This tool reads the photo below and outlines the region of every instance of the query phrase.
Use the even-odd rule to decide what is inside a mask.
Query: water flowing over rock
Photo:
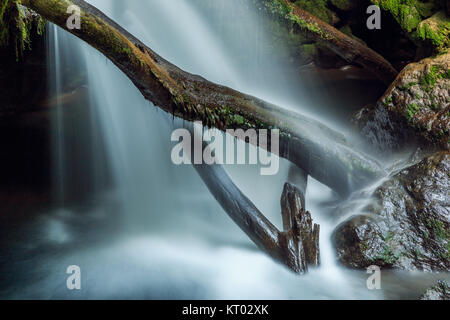
[[[450,271],[449,253],[450,245],[450,152],[439,152],[408,168],[402,170],[391,177],[379,187],[375,191],[373,195],[374,200],[372,204],[366,207],[363,214],[352,217],[337,227],[333,236],[340,262],[349,267],[362,268],[375,264],[381,267],[390,267],[411,270],[440,271]]]
[[[421,300],[450,300],[450,288],[447,282],[441,280],[434,286],[426,290],[426,291],[423,296],[420,297]]]

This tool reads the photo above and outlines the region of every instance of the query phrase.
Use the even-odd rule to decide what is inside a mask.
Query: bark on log
[[[294,262],[297,270],[307,271],[309,266],[318,266],[320,262],[319,236],[320,228],[318,224],[312,224],[311,214],[302,207],[301,202],[304,195],[293,185],[286,183],[282,194],[281,200],[282,216],[284,232],[282,237],[286,239],[286,245],[285,250],[287,255],[292,255],[299,258]]]
[[[313,267],[320,265],[319,236],[319,227],[316,223],[312,228],[312,221],[310,213],[305,211],[301,206],[300,191],[293,186],[286,183],[281,200],[281,203],[284,231],[280,232],[256,207],[233,182],[221,165],[206,165],[193,165],[211,193],[230,217],[249,237],[257,246],[275,260],[283,264],[296,273],[306,273],[309,266]]]
[[[306,208],[306,199],[305,199],[308,182],[308,174],[301,168],[297,166],[292,164],[289,169],[288,177],[288,181],[287,182],[297,187],[300,193],[301,198],[301,202],[302,208]]]
[[[280,155],[301,167],[310,175],[331,188],[342,196],[346,196],[354,190],[363,187],[377,178],[386,174],[376,161],[354,150],[345,140],[343,136],[316,121],[237,91],[208,81],[201,77],[187,73],[165,60],[90,4],[80,0],[21,0],[22,4],[38,13],[48,20],[77,36],[101,52],[115,64],[121,71],[125,73],[147,99],[164,110],[188,121],[201,121],[206,125],[220,129],[272,129],[276,128],[280,130]],[[75,4],[81,8],[81,29],[67,30],[66,21],[69,16],[66,12],[68,7]]]
[[[313,40],[321,43],[350,63],[357,64],[363,67],[370,72],[387,85],[391,84],[396,77],[398,73],[390,63],[379,54],[362,43],[344,34],[340,31],[307,12],[299,8],[288,0],[255,0],[259,3],[264,6],[269,13],[287,26],[292,32],[304,34],[309,38]]]

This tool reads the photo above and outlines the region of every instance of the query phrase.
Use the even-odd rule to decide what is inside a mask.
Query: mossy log
[[[383,82],[388,85],[395,79],[398,73],[392,65],[378,53],[368,47],[363,43],[345,34],[328,24],[292,3],[290,0],[253,0],[262,5],[267,12],[277,19],[291,30],[291,32],[302,34],[309,38],[322,44],[350,63],[359,65],[374,75]]]
[[[51,22],[70,32],[101,52],[129,77],[146,99],[162,109],[188,121],[201,121],[204,125],[221,129],[280,129],[280,155],[302,168],[310,175],[331,188],[342,196],[347,196],[354,190],[362,187],[386,173],[377,162],[356,151],[348,144],[343,136],[320,123],[296,113],[282,109],[274,105],[224,86],[212,83],[201,77],[184,71],[164,59],[93,6],[81,0],[21,0],[22,4],[38,13]],[[66,24],[68,16],[67,9],[70,5],[78,5],[81,10],[81,29],[68,30]]]

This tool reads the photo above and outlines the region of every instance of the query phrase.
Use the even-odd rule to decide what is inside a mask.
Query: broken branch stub
[[[304,196],[296,187],[286,182],[281,199],[281,210],[284,231],[280,235],[280,244],[283,249],[285,257],[295,272],[302,273],[306,272],[309,266],[316,266],[320,265],[320,259],[319,238],[320,226],[312,223],[311,214],[302,207],[302,200]]]

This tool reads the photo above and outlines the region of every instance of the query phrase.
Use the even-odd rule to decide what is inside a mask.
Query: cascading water
[[[65,70],[71,65],[86,71],[87,86],[83,109],[78,116],[65,121],[66,108],[57,103],[54,125],[55,179],[56,210],[42,218],[45,241],[34,248],[51,244],[51,248],[40,253],[42,262],[33,274],[37,280],[19,297],[32,298],[149,298],[269,299],[312,298],[320,299],[383,298],[387,291],[369,291],[366,287],[366,273],[342,269],[337,264],[330,237],[336,224],[325,202],[333,199],[332,191],[310,178],[307,193],[307,208],[321,228],[321,267],[303,276],[294,275],[261,252],[226,215],[208,191],[192,167],[173,165],[170,159],[172,130],[183,122],[159,110],[146,101],[128,79],[111,63],[95,50],[69,34],[51,25],[49,37],[49,63],[54,74],[54,91],[57,97],[63,92]],[[270,41],[264,37],[264,25],[245,0],[215,0],[207,3],[196,0],[138,0],[130,1],[88,0],[165,58],[187,71],[201,75],[210,80],[257,96],[282,106],[308,112],[308,102],[302,100],[300,80],[289,76],[276,50],[261,50],[270,47]],[[279,201],[283,185],[287,178],[288,163],[282,160],[280,173],[270,177],[260,176],[258,166],[226,166],[236,183],[267,217],[277,225],[281,225]],[[70,292],[65,287],[65,267],[75,264],[80,266],[83,273],[82,290]],[[67,202],[67,194],[78,188],[82,196]],[[67,134],[72,141],[78,141],[78,146],[67,145]]]

